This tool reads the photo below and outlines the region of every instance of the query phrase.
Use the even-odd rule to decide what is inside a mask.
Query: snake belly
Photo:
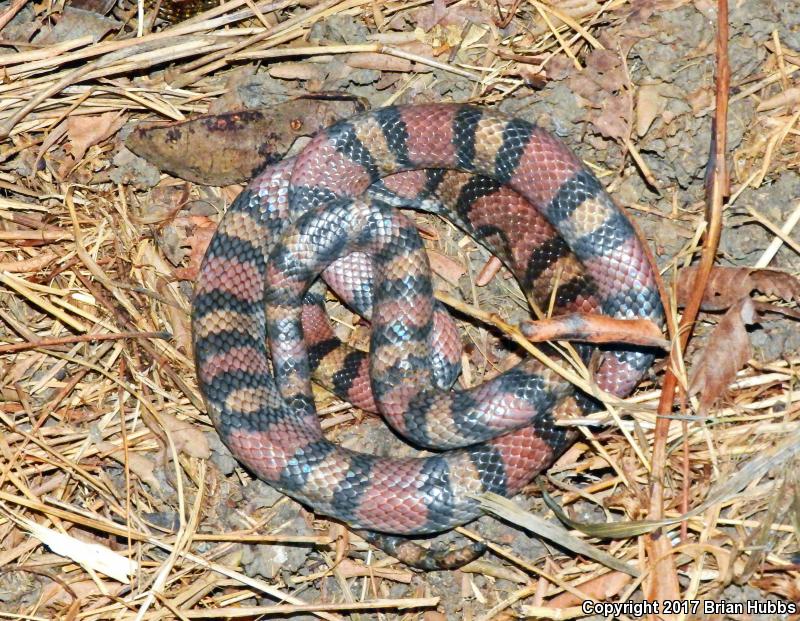
[[[358,528],[403,535],[440,532],[474,519],[481,513],[474,495],[489,491],[507,496],[516,493],[565,448],[572,436],[554,421],[559,416],[580,416],[594,406],[588,398],[526,361],[486,388],[450,393],[406,386],[407,376],[426,377],[424,357],[402,353],[405,346],[417,347],[429,332],[431,303],[423,303],[413,280],[394,274],[401,287],[389,288],[385,298],[403,311],[372,318],[384,337],[372,337],[372,381],[354,380],[367,370],[363,361],[346,373],[349,386],[369,384],[378,407],[398,430],[426,446],[462,447],[419,458],[379,458],[340,447],[324,438],[312,399],[308,342],[304,338],[301,303],[310,272],[285,259],[289,245],[316,260],[315,271],[334,258],[312,246],[315,236],[298,237],[301,229],[332,204],[344,211],[370,188],[396,190],[404,185],[445,197],[443,215],[498,251],[525,289],[566,253],[580,261],[586,294],[569,295],[570,281],[564,287],[565,306],[595,310],[617,318],[646,318],[663,325],[663,311],[649,256],[625,215],[616,207],[599,182],[560,141],[531,123],[465,104],[435,104],[384,108],[343,121],[318,134],[295,160],[269,167],[244,190],[225,215],[204,259],[193,304],[193,331],[198,377],[213,423],[233,454],[259,477],[315,510]],[[601,389],[622,397],[632,389],[652,362],[651,353],[620,347],[605,350],[594,379]],[[539,239],[511,213],[503,214],[491,200],[502,188],[512,191],[559,235],[558,241]],[[414,174],[419,169],[456,170],[470,174],[465,180],[449,173]],[[412,252],[406,241],[389,247],[396,257]],[[412,422],[403,410],[406,405],[418,410],[424,422]],[[268,323],[264,305],[265,297],[274,305]],[[493,414],[517,411],[496,424]],[[441,438],[435,432],[441,422],[446,430]],[[291,244],[283,237],[294,231]],[[400,315],[405,327],[394,324]]]

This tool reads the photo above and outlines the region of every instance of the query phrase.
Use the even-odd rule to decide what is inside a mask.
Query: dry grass
[[[120,128],[142,119],[183,119],[203,111],[225,93],[227,81],[242,64],[259,61],[291,78],[336,56],[356,66],[388,66],[401,77],[383,93],[388,104],[449,75],[468,81],[472,101],[489,104],[511,97],[545,77],[553,58],[582,68],[585,52],[602,47],[597,26],[624,17],[625,2],[503,3],[503,13],[516,6],[514,35],[487,23],[464,28],[434,27],[419,47],[407,22],[402,37],[385,35],[410,10],[429,3],[356,0],[308,2],[233,0],[184,22],[136,38],[135,12],[126,35],[93,44],[86,36],[42,47],[30,46],[0,56],[0,362],[0,609],[27,619],[154,619],[245,618],[307,612],[319,618],[439,619],[436,607],[453,594],[368,549],[334,525],[306,514],[307,532],[300,535],[275,522],[287,500],[237,514],[236,491],[250,477],[239,469],[227,478],[208,461],[210,428],[196,384],[188,319],[191,286],[177,280],[165,247],[188,230],[173,218],[185,204],[227,205],[238,189],[189,186],[164,175],[154,191],[113,177],[108,171],[120,144]],[[800,597],[799,566],[789,562],[798,549],[798,483],[793,465],[800,431],[799,352],[788,352],[784,359],[749,364],[708,419],[677,413],[666,436],[664,529],[680,579],[679,598],[718,598],[729,585],[751,585],[793,601]],[[593,507],[621,526],[612,540],[568,533],[602,554],[522,558],[507,542],[487,541],[496,555],[459,573],[464,618],[486,620],[516,617],[574,618],[582,595],[618,601],[637,596],[658,561],[647,553],[646,536],[628,522],[646,518],[660,375],[632,397],[585,421],[572,421],[585,437],[550,470],[551,492],[564,510]],[[791,89],[800,58],[783,49],[777,37],[768,42],[770,61],[730,99],[759,98],[754,128],[734,156],[730,207],[764,182],[800,165],[800,109]],[[481,356],[465,357],[465,383],[471,385],[508,363],[489,352],[501,342],[485,318],[519,321],[524,298],[499,274],[485,288],[475,285],[485,256],[451,226],[423,217],[432,248],[449,255],[466,271],[469,284],[458,291],[468,342]],[[319,552],[292,574],[277,572],[268,579],[245,575],[244,545],[313,547]],[[312,25],[336,17],[362,21],[375,37],[364,43],[316,45],[307,39]],[[749,214],[775,235],[756,265],[767,266],[782,246],[797,251],[798,202],[781,223],[750,206]],[[702,218],[693,205],[676,205],[668,219],[696,231],[664,270],[666,279],[698,253]],[[322,425],[338,434],[363,416],[321,392]],[[623,141],[641,175],[653,178],[632,137]],[[221,511],[233,513],[239,528],[219,533]],[[585,481],[578,489],[558,477],[563,473],[580,473]],[[314,86],[313,80],[286,82],[295,93]],[[632,570],[630,576],[602,561],[610,556]],[[676,368],[680,384],[688,385],[686,368]],[[565,371],[580,384],[580,373],[565,364]],[[694,508],[688,520],[674,520]]]

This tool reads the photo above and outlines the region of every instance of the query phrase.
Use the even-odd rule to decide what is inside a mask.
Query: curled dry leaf
[[[182,453],[188,456],[203,459],[209,459],[211,452],[207,439],[205,435],[202,431],[189,421],[182,420],[168,413],[161,412],[160,417],[163,423],[170,435],[177,451]]]
[[[346,64],[352,68],[369,69],[380,71],[389,71],[405,73],[414,70],[414,63],[408,60],[374,52],[351,53],[346,60]]]
[[[190,216],[188,219],[192,228],[192,232],[186,237],[185,241],[190,249],[188,263],[184,268],[176,268],[173,272],[174,276],[179,280],[186,280],[195,281],[199,272],[200,264],[213,235],[216,231],[217,225],[204,216]]]
[[[660,84],[647,84],[640,87],[637,93],[636,116],[636,132],[640,137],[645,135],[655,119],[663,112],[666,102],[660,91]]]
[[[70,115],[67,119],[67,133],[70,145],[70,152],[76,161],[81,159],[89,147],[100,143],[116,133],[125,124],[125,118],[121,112],[108,112],[100,115],[84,116]]]
[[[755,290],[767,295],[778,297],[787,302],[800,301],[800,279],[780,270],[768,269],[721,267],[717,266],[713,268],[708,280],[704,294],[701,308],[706,311],[719,311],[727,309]],[[677,292],[678,305],[683,307],[690,297],[696,274],[696,267],[692,266],[681,271],[678,281]]]
[[[754,288],[766,295],[774,296],[788,302],[793,301],[800,302],[800,279],[790,274],[778,270],[766,269],[756,269],[750,271],[749,278],[753,282]]]
[[[126,465],[135,476],[148,485],[154,490],[159,490],[160,486],[159,482],[155,475],[155,465],[154,461],[135,451],[125,451],[121,448],[108,442],[103,442],[98,445],[98,449],[106,453],[110,457],[124,466]]]
[[[174,342],[180,351],[191,355],[192,350],[191,328],[191,324],[189,316],[181,306],[169,304],[165,304],[164,307],[168,326]]]
[[[60,582],[51,582],[42,588],[39,604],[47,608],[69,604],[76,598],[83,602],[91,600],[95,603],[105,597],[116,595],[124,588],[123,584],[104,581],[103,585],[104,593],[94,580],[89,579],[70,583],[67,591]]]
[[[270,66],[268,72],[271,77],[287,80],[322,80],[325,76],[325,69],[318,64],[310,62],[288,62],[286,63],[277,63]]]
[[[724,392],[737,373],[752,355],[752,350],[746,326],[756,322],[756,312],[752,301],[748,296],[740,300],[727,311],[710,337],[698,362],[694,367],[689,389],[691,396],[700,393],[698,413],[703,416]]]
[[[188,121],[139,125],[126,140],[126,146],[137,155],[172,175],[200,184],[221,186],[248,180],[264,166],[281,160],[298,137],[309,136],[338,120],[352,115],[362,109],[360,104],[352,99],[332,98],[326,99],[300,98],[269,107],[215,115],[204,115]]]
[[[76,163],[80,161],[90,147],[99,144],[115,134],[124,124],[126,119],[121,112],[109,112],[99,115],[86,116],[70,115],[67,119],[67,133],[70,156],[63,160],[59,169],[59,175],[62,179],[66,178],[73,169]]]
[[[606,50],[594,49],[587,57],[585,70],[571,77],[570,86],[578,96],[585,100],[591,110],[588,118],[597,131],[608,138],[617,139],[629,136],[630,110],[629,96],[626,90],[626,74],[621,58],[617,53]]]
[[[582,583],[575,588],[586,596],[580,599],[574,594],[566,591],[547,602],[549,607],[561,609],[580,605],[586,599],[597,601],[604,601],[613,598],[634,578],[630,575],[616,571],[612,571]]]
[[[800,601],[800,577],[797,577],[793,571],[790,575],[765,575],[761,578],[756,578],[751,581],[752,585],[769,593],[783,597],[788,600],[795,602]]]

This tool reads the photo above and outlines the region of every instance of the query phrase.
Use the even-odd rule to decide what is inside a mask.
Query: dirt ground
[[[665,528],[661,545],[637,531],[606,539],[567,528],[568,534],[638,569],[639,579],[529,532],[516,520],[486,516],[465,528],[492,546],[485,558],[459,571],[415,572],[249,475],[222,445],[204,410],[191,353],[189,315],[196,265],[215,226],[243,183],[185,181],[158,156],[139,157],[126,140],[143,121],[183,120],[205,113],[259,108],[275,124],[276,105],[309,93],[345,94],[369,109],[393,103],[475,102],[533,121],[565,140],[632,216],[650,244],[670,296],[700,252],[715,96],[717,4],[711,0],[563,1],[280,2],[259,4],[231,2],[185,23],[181,14],[156,21],[151,31],[176,33],[134,49],[125,46],[79,57],[89,42],[134,41],[136,7],[84,0],[60,12],[46,3],[0,4],[0,136],[0,468],[0,610],[26,619],[231,618],[237,607],[244,618],[402,620],[554,618],[637,618],[632,614],[607,617],[580,612],[581,601],[640,602],[659,596],[691,601],[800,603],[800,504],[794,444],[798,445],[800,333],[796,319],[766,312],[745,327],[751,350],[709,412],[699,417],[697,398],[677,409],[664,442],[662,516],[676,517],[712,498],[718,499],[691,519]],[[800,85],[800,5],[797,1],[731,0],[729,47],[731,82],[727,132],[730,191],[716,265],[800,273]],[[667,363],[661,360],[618,416],[606,416],[539,481],[513,500],[519,508],[560,524],[541,498],[540,486],[578,523],[628,522],[652,517],[650,478],[656,435],[655,413]],[[514,324],[530,316],[523,293],[504,268],[483,284],[488,253],[443,219],[418,212],[415,216],[433,260],[434,287]],[[320,388],[318,406],[327,435],[343,446],[384,455],[417,454],[378,418],[354,409]],[[464,345],[462,387],[476,385],[525,355],[501,332],[467,313],[456,314]],[[722,314],[702,312],[678,376],[685,387],[698,366],[721,364],[702,355],[737,357],[712,339]],[[354,345],[368,343],[368,325],[331,299],[337,334]],[[737,611],[662,617],[727,621],[800,618],[797,613]],[[753,290],[754,300],[796,310],[800,289],[791,285]],[[133,562],[133,579],[114,576],[99,559],[106,553],[117,567]],[[75,339],[76,334],[151,333],[148,338]],[[295,153],[308,139],[284,140],[269,157]],[[210,157],[199,147],[182,159],[187,164]],[[212,20],[245,11],[246,18]],[[306,52],[277,53],[295,45]]]

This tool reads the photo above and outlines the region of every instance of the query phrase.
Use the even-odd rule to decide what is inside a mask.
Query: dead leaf
[[[160,169],[176,176],[199,184],[222,186],[248,180],[264,166],[282,160],[297,138],[311,135],[340,119],[351,116],[362,108],[356,100],[338,97],[325,99],[300,98],[269,107],[215,115],[204,115],[188,121],[139,125],[125,141],[128,148]]]
[[[628,113],[627,107],[621,97],[609,97],[602,105],[600,114],[595,116],[591,119],[592,123],[600,132],[604,136],[608,138],[617,139],[628,137],[628,125],[627,121]]]
[[[120,24],[117,20],[88,10],[79,9],[68,5],[63,7],[57,20],[48,19],[43,21],[41,29],[33,39],[33,43],[38,47],[44,47],[89,36],[94,41],[98,41],[111,31],[119,28]],[[8,36],[5,32],[3,36]]]
[[[49,607],[68,604],[76,598],[82,602],[91,600],[95,603],[104,596],[116,596],[126,585],[105,581],[103,583],[104,593],[94,580],[89,579],[70,583],[68,592],[60,582],[52,582],[43,587],[40,597],[40,604]]]
[[[325,76],[325,71],[323,67],[318,64],[309,62],[289,62],[285,63],[278,63],[270,66],[268,72],[271,77],[288,80],[322,80]]]
[[[726,267],[716,266],[711,271],[704,294],[701,308],[706,311],[719,311],[727,309],[744,297],[749,296],[752,291],[757,290],[766,295],[774,296],[788,302],[800,300],[800,279],[780,270],[739,267]],[[684,306],[690,297],[696,274],[697,268],[693,266],[680,271],[677,292],[678,306]]]
[[[702,417],[710,408],[725,391],[738,372],[752,355],[752,349],[746,326],[756,322],[756,314],[752,299],[745,297],[727,311],[711,335],[699,360],[693,369],[689,390],[690,395],[700,394],[698,412]]]
[[[586,62],[586,66],[589,71],[590,78],[603,90],[609,93],[613,93],[618,92],[624,89],[626,84],[626,78],[622,61],[618,53],[610,50],[594,49],[589,55]]]
[[[772,269],[755,269],[750,271],[749,276],[754,285],[754,288],[766,295],[774,296],[788,302],[793,301],[800,302],[800,279],[788,273]]]
[[[188,315],[181,307],[170,305],[164,305],[168,323],[173,340],[180,351],[190,354],[193,351],[192,346],[191,323]]]
[[[159,416],[170,435],[177,451],[191,457],[203,459],[208,459],[211,454],[210,448],[205,434],[197,427],[189,421],[182,420],[168,413],[161,412]]]
[[[389,567],[385,568],[380,568],[372,566],[366,566],[346,558],[343,558],[337,567],[343,577],[348,578],[366,576],[373,576],[389,580],[395,582],[409,584],[413,578],[414,574],[401,566],[401,568],[397,569]]]
[[[102,142],[117,132],[124,124],[126,119],[121,112],[109,112],[95,116],[73,115],[67,118],[67,132],[70,148],[70,152],[75,161],[79,161],[90,147]]]
[[[767,574],[760,578],[754,578],[749,582],[755,587],[761,589],[768,593],[782,597],[792,602],[800,601],[800,579],[794,571],[786,575],[782,574],[773,575]]]
[[[639,136],[644,136],[656,118],[662,113],[665,106],[665,99],[660,93],[660,84],[646,84],[639,87],[637,94],[636,115],[636,131]]]
[[[160,484],[154,473],[155,471],[155,462],[138,452],[130,450],[126,452],[122,448],[108,442],[102,442],[98,444],[98,449],[122,465],[128,467],[132,473],[142,481],[147,484],[154,490],[160,490]]]
[[[580,605],[586,599],[597,601],[604,601],[613,598],[634,578],[630,575],[616,571],[612,571],[582,583],[575,588],[586,596],[581,598],[570,592],[565,592],[555,597],[548,602],[549,607],[561,609]]]
[[[173,273],[176,279],[194,281],[199,273],[200,265],[212,238],[218,226],[208,218],[204,216],[188,216],[190,217],[176,219],[176,223],[180,221],[186,221],[190,222],[192,231],[185,239],[185,245],[188,245],[190,249],[188,261],[186,267],[180,268],[176,268]]]
[[[71,0],[69,6],[73,8],[101,15],[106,15],[111,11],[115,4],[115,0]]]
[[[58,174],[61,179],[66,179],[83,157],[89,148],[104,141],[116,133],[124,124],[126,119],[121,112],[108,112],[100,115],[90,116],[71,115],[67,119],[67,128],[66,132],[68,139],[67,151],[70,153],[64,158],[59,167]]]
[[[800,320],[800,309],[796,309],[784,306],[762,302],[754,301],[754,306],[758,314],[762,315],[766,313],[771,313],[778,314]]]
[[[382,72],[387,71],[406,73],[414,70],[414,63],[408,60],[374,52],[351,53],[346,60],[346,64],[352,68],[377,70]]]
[[[692,113],[696,115],[705,109],[713,105],[714,99],[714,90],[706,86],[701,86],[701,87],[687,94],[686,101],[692,108]]]
[[[414,19],[418,27],[422,29],[424,32],[428,32],[442,20],[448,12],[446,6],[445,0],[433,0],[432,6],[420,8],[412,13]]]

